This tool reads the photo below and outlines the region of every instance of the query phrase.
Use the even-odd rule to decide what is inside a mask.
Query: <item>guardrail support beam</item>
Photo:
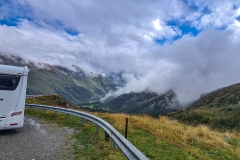
[[[68,121],[69,119],[69,114],[67,112],[66,117]]]
[[[115,143],[113,139],[111,139],[111,149],[115,149]]]
[[[33,108],[31,108],[31,113],[33,113]]]
[[[82,127],[83,125],[84,127],[84,118],[81,118],[81,123],[80,121]]]
[[[56,111],[54,109],[54,118],[56,115]]]
[[[109,142],[109,137],[110,137],[106,131],[105,132],[105,142]]]
[[[99,127],[96,123],[96,134],[100,133],[99,132]]]
[[[43,108],[42,110],[42,115],[44,115],[45,114],[45,110]]]

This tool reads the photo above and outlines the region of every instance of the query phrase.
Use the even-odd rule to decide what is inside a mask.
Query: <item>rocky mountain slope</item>
[[[156,115],[163,114],[181,109],[181,108],[178,102],[177,97],[174,91],[171,90],[164,94],[160,95],[154,92],[152,92],[148,90],[145,90],[141,92],[133,92],[126,94],[124,94],[105,103],[104,102],[104,106],[108,111],[121,113],[138,114],[145,114]]]
[[[36,94],[40,95],[51,94],[58,94],[62,96],[71,103],[75,105],[84,102],[90,102],[99,100],[105,96],[109,91],[117,89],[115,85],[112,81],[101,75],[97,75],[92,73],[87,73],[82,70],[76,66],[72,66],[72,70],[59,66],[55,66],[47,64],[38,64],[30,62],[25,62],[22,58],[14,56],[8,55],[0,54],[0,64],[13,65],[18,66],[22,66],[27,65],[30,69],[29,77],[28,79],[27,94]],[[36,66],[39,65],[40,67]]]
[[[88,73],[84,71],[80,68],[74,65],[72,66],[72,70],[59,66],[55,66],[47,64],[43,64],[34,62],[25,62],[22,58],[14,56],[0,54],[0,64],[6,64],[11,65],[22,66],[27,65],[30,69],[28,81],[27,92],[28,95],[37,95],[58,94],[74,105],[79,106],[90,106],[91,108],[100,110],[103,109],[107,111],[114,112],[137,114],[146,114],[155,115],[164,114],[172,111],[176,111],[180,109],[180,105],[178,104],[177,97],[174,91],[170,91],[164,94],[160,95],[156,93],[146,90],[137,93],[133,92],[126,94],[121,95],[107,102],[103,103],[98,101],[105,96],[108,92],[116,90],[116,84],[112,81],[107,78],[103,76],[92,73]],[[122,73],[120,74],[114,74],[109,78],[118,82],[118,86],[124,85],[124,82],[122,78]]]
[[[240,130],[240,83],[233,85],[216,90],[208,94],[206,94],[197,101],[190,105],[188,109],[184,111],[180,111],[176,113],[172,113],[168,114],[170,117],[175,118],[181,121],[186,123],[195,125],[200,124],[205,124],[211,126],[212,128],[229,129],[235,129]]]

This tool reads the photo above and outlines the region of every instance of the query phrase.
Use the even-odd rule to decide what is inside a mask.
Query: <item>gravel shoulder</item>
[[[5,160],[10,159],[24,159],[31,160],[36,159],[34,160],[42,159],[46,160],[47,159],[55,160],[66,159],[74,159],[73,152],[73,147],[74,141],[70,137],[74,132],[74,130],[67,127],[60,127],[56,124],[46,124],[40,119],[33,117],[25,116],[24,123],[24,127],[20,129],[8,130],[0,131],[0,158]]]

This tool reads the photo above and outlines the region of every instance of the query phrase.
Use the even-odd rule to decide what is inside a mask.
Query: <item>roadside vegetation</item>
[[[188,109],[176,112],[168,113],[167,115],[172,118],[176,119],[187,124],[195,126],[198,125],[203,124],[215,129],[228,131],[229,130],[235,130],[240,131],[240,83],[236,83],[238,84],[231,85],[212,92],[202,96],[200,99],[196,101],[188,107]]]
[[[228,159],[235,160],[240,159],[240,133],[234,130],[224,131],[215,131],[204,125],[192,126],[186,125],[174,120],[171,120],[164,116],[162,116],[155,118],[145,115],[146,116],[141,116],[122,114],[112,114],[108,113],[90,112],[93,114],[107,121],[123,135],[125,130],[125,121],[127,117],[129,121],[128,136],[128,140],[134,145],[150,159],[181,159],[185,160],[198,159],[213,159],[224,160]],[[110,142],[104,142],[104,132],[101,128],[99,134],[96,134],[95,128],[95,124],[86,121],[82,127],[80,118],[72,116],[71,115],[69,120],[66,119],[66,115],[59,113],[55,117],[53,111],[46,111],[43,116],[41,110],[35,109],[33,113],[27,107],[26,114],[42,118],[48,123],[57,123],[61,126],[66,126],[74,128],[76,132],[71,138],[75,140],[73,145],[75,158],[80,159],[126,159],[122,152],[117,147],[112,151]],[[29,98],[26,103],[32,102]]]

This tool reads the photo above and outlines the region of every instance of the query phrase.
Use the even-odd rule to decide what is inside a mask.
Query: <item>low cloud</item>
[[[62,1],[43,1],[22,0],[18,1],[11,1],[0,5],[1,12],[0,19],[8,20],[12,18],[16,20],[16,25],[0,25],[0,53],[18,55],[28,61],[32,60],[38,62],[60,65],[70,68],[75,65],[86,71],[107,75],[113,73],[123,73],[122,78],[127,82],[124,87],[118,89],[115,93],[110,93],[117,95],[134,91],[139,91],[143,90],[147,87],[158,93],[163,93],[170,89],[174,89],[177,93],[182,104],[185,104],[196,99],[203,93],[238,82],[240,78],[239,74],[237,74],[240,69],[239,60],[240,33],[239,20],[240,13],[239,9],[240,3],[232,0],[211,1],[199,0],[195,1],[191,0],[183,1],[179,0],[169,1],[153,1],[149,2],[125,1],[110,3],[107,1],[78,1],[74,0]],[[198,33],[196,37],[184,32],[184,26],[192,27],[196,29]],[[161,45],[157,40],[164,41]],[[170,22],[174,22],[172,26]]]
[[[234,41],[233,36],[235,36],[235,32],[231,31],[222,31],[211,29],[208,30],[203,32],[197,37],[191,37],[189,34],[183,37],[172,45],[167,45],[154,48],[150,53],[154,53],[147,59],[153,63],[147,73],[137,78],[133,75],[126,76],[125,78],[129,80],[125,87],[119,89],[115,94],[118,95],[132,91],[137,91],[142,90],[146,87],[148,87],[152,90],[158,93],[163,93],[173,88],[177,93],[181,103],[186,104],[199,98],[201,94],[209,92],[216,89],[240,82],[240,74],[238,74],[240,67],[239,63],[240,53],[239,55],[240,45],[239,41]]]

